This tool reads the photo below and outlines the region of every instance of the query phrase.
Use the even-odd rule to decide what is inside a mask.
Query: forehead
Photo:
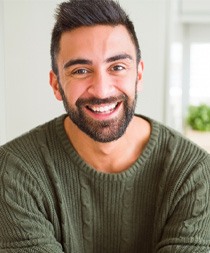
[[[88,58],[97,57],[97,58],[104,57],[109,57],[118,53],[124,53],[131,54],[134,58],[136,53],[135,47],[130,35],[127,30],[123,25],[112,26],[106,25],[95,25],[97,26],[86,27],[82,27],[75,29],[71,31],[64,32],[61,37],[60,44],[60,51],[58,55],[58,59],[65,61],[65,58],[73,57],[84,57]]]

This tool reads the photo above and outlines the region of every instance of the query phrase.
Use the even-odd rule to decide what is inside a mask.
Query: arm
[[[50,216],[48,205],[46,197],[43,193],[40,182],[38,182],[34,175],[25,169],[25,165],[17,158],[10,154],[4,153],[0,148],[0,226],[0,252],[21,253],[39,252],[40,253],[44,252],[55,253],[59,253],[63,252],[60,242],[58,240],[59,234],[51,222],[57,218]]]
[[[171,202],[170,209],[163,229],[163,233],[159,242],[156,248],[156,252],[161,253],[189,253],[195,253],[193,252],[205,253],[210,252],[210,157],[206,159],[193,169],[187,179],[178,186],[177,185],[178,190]]]

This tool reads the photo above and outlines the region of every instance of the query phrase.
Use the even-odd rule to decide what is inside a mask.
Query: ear
[[[138,65],[137,78],[137,90],[138,92],[142,90],[143,73],[144,67],[144,62],[141,60]]]
[[[53,90],[54,94],[57,99],[57,100],[62,101],[62,97],[60,93],[59,85],[57,75],[51,70],[49,74],[49,82]]]

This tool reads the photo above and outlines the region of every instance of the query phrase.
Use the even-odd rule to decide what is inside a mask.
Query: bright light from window
[[[210,104],[210,43],[192,43],[190,49],[190,100],[190,104],[192,104],[196,105],[201,103],[205,103]]]
[[[170,123],[171,126],[176,129],[181,131],[182,129],[182,59],[183,49],[181,43],[173,43],[171,47],[170,58],[170,64],[171,62],[170,69],[170,75],[169,86],[170,84],[169,91],[169,109],[170,113],[168,116]]]

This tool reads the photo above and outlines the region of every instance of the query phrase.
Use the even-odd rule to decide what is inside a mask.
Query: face
[[[137,92],[142,78],[143,64],[141,61],[137,66],[136,53],[135,47],[125,27],[120,25],[116,27],[101,25],[90,27],[82,27],[69,32],[63,33],[60,43],[60,51],[57,58],[58,72],[58,77],[51,70],[50,75],[50,82],[55,94],[56,98],[63,101],[66,110],[72,122],[77,125],[79,129],[88,135],[97,142],[110,142],[118,139],[123,135],[134,114]]]

